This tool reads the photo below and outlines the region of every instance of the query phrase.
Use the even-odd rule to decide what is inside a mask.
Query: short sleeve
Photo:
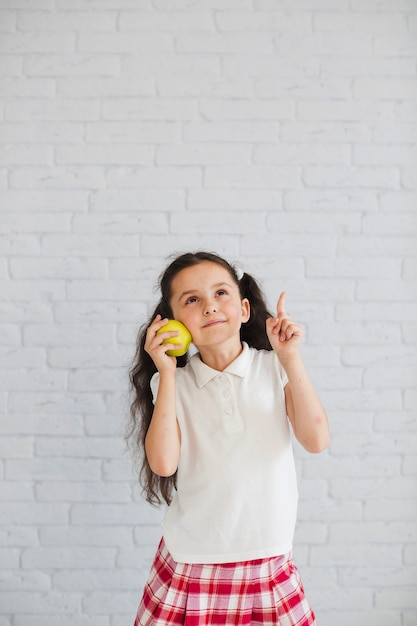
[[[153,398],[153,403],[155,404],[157,393],[158,393],[160,378],[159,372],[156,372],[152,377],[150,383],[150,387],[152,392]]]
[[[282,386],[284,389],[288,382],[288,377],[278,357],[275,352],[275,356],[278,368],[280,379],[281,377]]]

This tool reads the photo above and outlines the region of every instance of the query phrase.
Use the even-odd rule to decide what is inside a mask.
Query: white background
[[[301,495],[294,553],[320,626],[413,626],[417,625],[416,386],[416,276],[417,2],[408,0],[0,0],[0,194],[2,249],[0,264],[1,373],[0,378],[0,626],[131,626],[159,535],[159,513],[143,502],[122,440],[128,408],[127,370],[133,355],[136,331],[156,301],[155,284],[169,254],[204,248],[239,261],[262,282],[272,309],[281,290],[288,290],[288,312],[306,326],[305,359],[331,418],[331,449],[316,457],[296,449]]]

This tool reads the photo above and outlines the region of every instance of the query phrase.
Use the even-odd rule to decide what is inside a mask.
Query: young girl
[[[269,315],[261,289],[253,278],[244,272],[242,276],[224,259],[214,254],[199,252],[181,255],[170,264],[160,278],[161,298],[149,322],[140,332],[135,360],[130,376],[135,395],[131,410],[132,419],[130,438],[145,454],[140,474],[147,500],[152,503],[166,502],[169,506],[163,522],[163,533],[135,620],[135,626],[202,625],[253,625],[310,626],[316,623],[291,556],[297,504],[297,487],[289,424],[301,445],[310,452],[321,452],[329,443],[328,419],[303,365],[299,350],[304,330],[286,314],[284,292],[278,299],[276,316]],[[179,320],[188,328],[197,351],[193,356],[171,357],[166,352],[179,346],[163,342],[179,333],[172,331],[158,332],[169,319]]]

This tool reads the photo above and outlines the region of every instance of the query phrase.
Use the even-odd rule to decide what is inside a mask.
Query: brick
[[[111,99],[103,100],[102,107],[102,117],[106,120],[131,120],[180,121],[196,120],[198,116],[197,103],[192,100],[180,99],[180,98],[168,100],[163,98],[152,97],[150,98],[120,98],[116,100]]]
[[[0,244],[0,248],[2,255],[9,256],[21,255],[26,256],[39,255],[39,239],[31,235],[21,235],[13,233],[9,233],[4,236]]]
[[[76,527],[46,526],[39,529],[39,541],[42,546],[84,546],[111,547],[128,546],[133,544],[133,533],[131,529],[125,526],[117,527],[113,526],[109,528],[99,525],[95,527]],[[97,585],[97,576],[109,582],[112,576],[123,578],[123,573],[113,570],[111,574],[105,572],[95,572],[94,585]],[[77,575],[81,577],[81,573],[66,572],[62,577],[73,577]],[[54,584],[60,577],[60,573],[54,574]],[[61,585],[57,585],[57,588],[66,589]],[[91,577],[90,573],[87,577]]]
[[[320,234],[327,233],[331,234],[342,233],[353,233],[361,231],[362,218],[359,214],[352,213],[337,212],[333,215],[328,213],[318,214],[312,216],[307,212],[293,212],[284,216],[276,212],[270,214],[267,219],[267,230],[269,233],[274,232],[282,232],[283,224],[287,233],[305,233],[307,229],[310,234]]]
[[[100,477],[100,460],[78,459],[75,463],[73,459],[39,458],[34,458],[29,460],[10,460],[7,464],[7,476],[11,481],[24,480],[66,481],[70,480],[77,481],[84,480],[88,477],[89,480],[98,480]]]
[[[9,55],[3,54],[0,60],[0,76],[21,76],[23,68],[23,58],[18,56],[13,55]]]
[[[307,166],[304,168],[303,179],[307,186],[315,187],[324,185],[336,188],[362,188],[366,189],[373,188],[396,188],[399,184],[399,169],[394,166],[390,167],[345,167],[337,166],[330,166],[325,169],[313,166]]]
[[[246,33],[226,33],[209,34],[204,33],[192,34],[180,34],[176,37],[175,46],[177,52],[181,54],[188,53],[213,54],[237,54],[246,52],[248,41]],[[274,47],[273,38],[267,34],[257,34],[252,33],[250,40],[250,48],[253,54],[257,55],[262,54],[268,55],[273,53]]]
[[[413,74],[412,65],[412,58],[401,57],[389,58],[382,58],[369,55],[360,59],[347,55],[343,58],[339,57],[323,57],[320,61],[320,66],[324,74],[338,77],[343,76],[348,76],[358,78],[366,76],[379,77],[384,77],[389,80],[393,77],[395,79],[399,76],[410,76]]]
[[[406,609],[417,609],[417,598],[416,600],[414,585],[410,585],[402,590],[393,589],[389,590],[385,590],[382,592],[376,592],[375,603],[376,608],[387,608]]]
[[[212,122],[200,121],[192,122],[184,124],[182,133],[185,142],[236,142],[240,143],[268,142],[272,139],[278,137],[278,132],[279,124],[273,121],[269,122],[246,120],[237,121],[231,120],[226,123],[221,121],[210,121]]]
[[[362,32],[367,33],[371,31],[377,34],[396,33],[400,36],[407,34],[407,25],[405,15],[390,12],[368,13],[356,11],[352,11],[348,16],[345,13],[329,12],[318,12],[314,17],[314,31],[334,32],[338,31],[345,32],[346,30],[358,33]]]
[[[17,434],[28,434],[33,435],[33,433],[59,435],[82,435],[84,432],[84,425],[83,418],[79,416],[60,414],[59,421],[55,419],[54,415],[49,416],[45,415],[36,415],[11,413],[2,418],[0,425],[0,433]]]
[[[29,571],[23,572],[19,569],[18,571],[7,575],[7,579],[3,578],[2,581],[2,589],[5,591],[14,591],[18,588],[23,592],[29,592],[38,591],[49,592],[51,588],[51,580],[50,576],[42,572],[33,572]]]
[[[220,60],[216,57],[193,55],[188,56],[184,55],[177,56],[164,53],[166,54],[154,54],[142,59],[141,65],[137,63],[137,58],[128,56],[122,60],[121,66],[123,75],[136,77],[137,75],[141,76],[144,71],[149,73],[166,75],[177,74],[188,75],[190,74],[199,76],[207,74],[221,74]]]
[[[47,32],[68,31],[114,31],[116,27],[116,15],[110,12],[62,10],[50,12],[33,11],[27,10],[18,15],[18,27],[20,31],[43,31]]]
[[[294,103],[288,99],[284,100],[276,99],[255,100],[243,99],[236,101],[229,99],[224,99],[206,98],[201,101],[200,108],[201,113],[208,121],[240,120],[247,119],[268,121],[273,120],[292,119],[294,116]]]
[[[105,278],[107,274],[107,265],[104,259],[92,258],[94,259],[61,258],[57,258],[52,265],[50,259],[44,258],[19,258],[10,260],[10,273],[12,278],[24,280],[29,278],[38,279],[46,278],[51,279],[98,279]]]
[[[42,614],[42,626],[55,626],[59,622],[61,626],[110,626],[110,617],[100,616],[88,616],[82,615],[78,612],[72,615],[63,615],[57,606],[57,613],[49,615]],[[27,615],[20,616],[18,615],[14,618],[16,626],[38,626],[40,617]]]
[[[155,523],[160,520],[161,514],[156,512],[149,507],[143,504],[129,504],[119,505],[98,503],[94,505],[90,504],[74,504],[71,510],[71,523],[76,526],[79,525],[95,525],[99,524],[112,525],[116,526],[137,524],[139,519],[143,523]]]
[[[129,322],[134,323],[146,316],[146,312],[143,303],[114,301],[109,300],[95,303],[78,301],[74,302],[56,303],[54,312],[58,323],[78,323],[91,322],[114,323]],[[50,352],[53,367],[59,366],[59,362],[65,363],[67,358],[70,361],[72,349],[65,347],[64,348],[52,349]],[[63,351],[68,351],[68,356],[63,355]],[[101,362],[101,357],[95,357],[100,360],[96,361]],[[75,348],[77,354],[79,348]],[[102,346],[96,349],[101,350]],[[103,353],[107,354],[106,349]],[[81,351],[81,359],[83,359]],[[83,293],[84,289],[80,291]]]
[[[377,523],[373,522],[365,522],[349,524],[339,524],[331,529],[330,541],[335,544],[346,543],[346,544],[373,543],[381,544],[389,542],[392,543],[401,543],[405,540],[409,542],[415,541],[416,529],[414,522],[393,522],[389,523],[381,522]]]
[[[58,54],[74,52],[76,41],[75,33],[54,33],[56,32],[42,33],[34,31],[28,33],[21,33],[19,32],[11,34],[4,33],[1,38],[0,49],[0,53],[25,54],[43,54],[56,53]]]
[[[397,611],[377,610],[374,608],[361,608],[359,611],[355,610],[348,610],[343,613],[337,610],[325,610],[320,613],[320,621],[323,626],[332,626],[338,620],[338,626],[350,626],[353,622],[359,626],[366,626],[372,623],[374,619],[379,626],[403,626],[401,616]],[[337,598],[334,598],[333,605],[337,604]]]
[[[362,303],[356,302],[349,304],[340,304],[335,307],[335,319],[338,321],[359,321],[361,320],[368,321],[372,320],[380,322],[389,320],[397,322],[401,319],[402,321],[413,320],[417,314],[417,304],[412,302],[393,302],[387,303],[382,309],[379,302]]]
[[[64,597],[62,593],[52,591],[47,594],[38,592],[30,594],[25,603],[25,611],[37,615],[39,621],[39,615],[49,614],[58,612],[63,614],[72,613],[79,613],[81,605],[81,595],[66,593]],[[20,612],[22,607],[21,592],[7,592],[2,595],[2,609],[7,613],[15,614]]]
[[[117,121],[107,121],[103,123],[86,124],[86,138],[88,142],[103,142],[140,143],[145,142],[154,144],[165,143],[174,143],[179,141],[180,137],[180,126],[179,122],[173,121],[168,121],[138,120],[133,126],[131,122]],[[134,83],[137,81],[129,81]]]
[[[132,81],[131,79],[119,77],[115,78],[108,76],[104,77],[88,76],[68,76],[58,78],[56,82],[56,95],[70,97],[75,93],[80,97],[100,97],[149,96],[155,94],[155,81],[151,73],[142,72],[140,80]],[[133,132],[137,129],[130,124],[131,131]],[[102,129],[105,125],[99,125]]]
[[[43,239],[43,251],[46,256],[55,257],[61,257],[64,253],[69,256],[84,257],[101,257],[105,256],[124,257],[135,257],[137,253],[139,244],[139,234],[125,234],[121,235],[99,234],[83,234],[79,233],[76,235],[46,235]]]
[[[378,56],[395,56],[399,57],[406,56],[415,56],[416,50],[417,50],[415,38],[408,36],[403,36],[399,37],[388,34],[386,35],[380,35],[375,37],[375,54]]]
[[[152,297],[152,292],[153,286],[142,282],[132,283],[132,280],[114,279],[113,280],[91,281],[86,281],[80,280],[68,287],[68,301],[98,301],[96,300],[109,301],[136,302],[139,297],[146,299]],[[101,339],[105,345],[113,334],[113,328],[109,325],[107,336],[107,340]],[[101,345],[99,338],[96,345]],[[121,322],[117,318],[114,322]]]
[[[69,213],[65,214],[60,213],[59,215],[49,212],[47,213],[33,213],[5,214],[2,218],[2,229],[3,233],[30,233],[34,234],[38,233],[55,232],[69,232],[71,229],[71,216]]]
[[[29,210],[34,212],[38,211],[42,212],[49,211],[66,211],[70,210],[75,212],[88,210],[88,191],[70,190],[66,190],[65,194],[59,191],[51,190],[44,190],[40,191],[32,190],[29,191],[23,190],[14,191],[10,190],[6,192],[0,192],[0,199],[1,205],[4,211],[25,212]]]
[[[17,97],[53,97],[55,94],[55,84],[53,80],[49,78],[41,79],[28,79],[25,77],[21,77],[17,78],[11,78],[5,79],[0,87],[0,92],[3,97],[13,98]],[[27,131],[31,132],[28,128]]]
[[[249,78],[245,76],[228,77],[220,76],[217,74],[194,75],[176,74],[162,75],[157,77],[156,86],[157,93],[161,96],[166,97],[180,97],[186,95],[189,97],[208,97],[212,96],[222,98],[246,98],[253,97],[254,93],[253,81]]]
[[[402,145],[398,142],[393,145],[387,145],[377,144],[365,146],[353,146],[352,162],[356,164],[371,165],[382,165],[384,166],[392,164],[403,166],[411,165],[414,161],[416,156],[416,152],[415,147],[406,144]]]
[[[39,324],[35,325],[26,325],[23,335],[25,345],[32,346],[49,346],[54,347],[71,344],[71,345],[90,346],[107,344],[112,333],[112,328],[105,324],[86,324],[82,325],[66,324],[52,326]]]
[[[329,212],[330,211],[360,211],[367,212],[378,211],[378,202],[375,194],[364,190],[331,189],[315,190],[306,189],[298,191],[286,191],[284,197],[284,209],[291,211],[295,211],[316,210]]]
[[[209,213],[202,211],[194,211],[190,212],[178,212],[172,216],[170,224],[170,232],[181,234],[197,234],[217,233],[219,223],[222,223],[222,232],[225,234],[244,234],[249,231],[253,233],[258,233],[265,230],[265,215],[260,212],[239,212],[235,211],[231,212],[218,212],[213,211]]]
[[[115,188],[140,188],[146,191],[150,189],[166,189],[183,190],[185,186],[188,188],[201,187],[203,174],[200,167],[192,167],[191,166],[178,168],[174,167],[132,168],[113,168],[109,169],[106,175],[107,184],[110,189]]]
[[[229,146],[225,145],[217,146],[209,143],[205,144],[196,144],[180,146],[161,146],[156,149],[156,165],[210,165],[214,166],[219,165],[224,165],[228,166],[236,164],[241,164],[243,165],[251,163],[251,146],[238,144]]]
[[[401,547],[397,545],[382,546],[380,545],[369,545],[364,542],[359,549],[352,550],[352,546],[344,544],[334,544],[331,546],[312,546],[310,553],[311,564],[334,566],[332,565],[342,566],[383,566],[388,562],[392,565],[398,566],[402,563],[401,552]]]
[[[416,292],[417,281],[413,280],[394,280],[390,281],[381,279],[374,280],[364,279],[358,281],[357,293],[357,297],[359,301],[368,300],[377,301],[381,302],[387,299],[387,292],[389,292],[394,301],[414,301]]]
[[[52,320],[52,314],[50,306],[44,303],[25,300],[20,302],[14,302],[12,307],[9,302],[0,302],[0,320],[3,322],[23,322],[27,321],[36,322],[47,322]],[[18,341],[19,344],[20,339]]]
[[[9,12],[3,11],[2,17],[2,21],[0,25],[0,30],[6,32],[15,31],[16,27],[17,17],[17,15],[11,12]]]
[[[317,144],[293,143],[282,143],[278,146],[266,145],[255,146],[253,153],[253,162],[259,164],[274,164],[281,165],[294,163],[299,164],[347,164],[350,160],[350,150],[349,146],[332,144],[328,145],[316,143]]]
[[[368,454],[378,456],[382,454],[391,455],[397,455],[403,453],[411,453],[412,446],[416,444],[417,434],[413,433],[400,433],[394,439],[387,433],[376,434],[370,441],[363,439],[363,435],[355,433],[348,433],[345,438],[337,435],[332,438],[332,454],[348,455],[354,445],[357,454]],[[396,481],[394,478],[394,484],[392,488],[392,494],[399,493],[401,488],[409,493],[413,484],[411,481]],[[388,488],[384,486],[387,495]],[[345,489],[349,486],[345,484]]]
[[[29,458],[33,457],[33,437],[27,437],[17,436],[11,437],[0,437],[0,451],[1,457],[5,459],[16,458]]]
[[[121,59],[115,55],[91,55],[68,54],[66,55],[39,55],[30,57],[25,59],[24,72],[26,76],[49,76],[53,77],[66,76],[105,76],[114,77],[120,75]]]
[[[237,211],[244,210],[253,211],[257,210],[282,211],[282,193],[278,190],[256,189],[224,189],[220,190],[212,189],[196,189],[190,190],[187,196],[187,208],[195,210],[218,210]]]
[[[414,256],[417,245],[416,238],[411,235],[406,237],[387,235],[380,237],[371,237],[363,235],[350,234],[342,235],[339,245],[339,251],[341,255],[350,255],[353,249],[357,257],[371,257],[375,256],[382,257],[389,257]]]
[[[90,9],[107,10],[118,9],[116,10],[125,9],[148,10],[152,9],[150,0],[56,0],[56,8],[63,10],[82,10],[86,8]]]
[[[396,98],[403,100],[415,100],[417,97],[417,91],[414,80],[406,78],[390,78],[389,81],[381,79],[377,80],[375,79],[371,80],[359,79],[355,80],[353,86],[353,96],[358,99],[375,98],[386,99],[387,97]]]
[[[248,0],[200,0],[195,3],[190,3],[189,0],[154,0],[155,7],[159,10],[168,11],[181,11],[185,9],[192,11],[210,10],[225,11],[237,9],[242,10],[252,10],[252,3]]]
[[[7,509],[3,509],[0,515],[0,525],[31,525],[66,524],[68,520],[69,508],[68,504],[55,504],[51,505],[43,503],[31,502],[12,502]]]
[[[204,10],[193,12],[187,6],[188,12],[181,12],[169,11],[165,12],[161,10],[157,12],[147,11],[138,12],[132,11],[121,11],[119,16],[118,25],[120,30],[143,32],[149,31],[154,32],[172,32],[176,33],[189,31],[208,32],[215,31],[216,26],[213,14],[208,10]]]
[[[113,567],[116,553],[116,548],[90,547],[85,547],[79,548],[75,546],[67,547],[57,547],[49,548],[44,546],[37,548],[29,548],[24,551],[22,557],[22,565],[23,569],[83,569],[87,567],[91,569],[109,568]]]
[[[154,160],[154,148],[150,146],[131,144],[97,144],[93,145],[86,145],[80,146],[74,145],[58,146],[55,153],[55,160],[58,165],[64,164],[101,165],[113,165],[120,164],[144,166],[151,166]]]
[[[53,189],[67,190],[96,189],[105,187],[105,181],[104,174],[99,167],[75,167],[57,167],[51,168],[19,167],[12,171],[10,175],[10,187],[14,189],[55,190]]]
[[[125,32],[99,33],[90,31],[88,34],[80,33],[78,40],[78,49],[81,53],[94,54],[105,53],[111,50],[113,54],[131,54],[148,53],[154,50],[159,52],[172,53],[174,50],[174,43],[172,35],[163,33],[142,33],[139,38],[136,33]]]
[[[0,548],[0,560],[1,566],[0,573],[2,569],[17,569],[19,566],[20,554],[20,550],[16,549],[4,548]]]
[[[76,457],[89,459],[100,458],[111,458],[120,456],[122,445],[119,438],[103,437],[93,437],[89,438],[69,437],[60,438],[44,437],[38,437],[35,446],[35,454],[42,458],[58,456],[63,459],[66,457]]]
[[[359,259],[351,258],[334,258],[331,263],[326,258],[308,258],[306,261],[306,276],[317,277],[336,277],[355,278],[359,275],[363,277],[380,279],[385,278],[398,279],[401,274],[401,259],[372,258],[368,259],[363,258]],[[364,313],[365,305],[356,302],[354,305],[337,305],[337,311],[344,307],[350,311],[343,319],[351,319],[351,315],[357,310],[358,318],[363,318],[360,312]],[[374,314],[377,315],[376,306],[370,315],[370,319],[375,319]],[[322,220],[318,219],[316,224],[321,224]]]
[[[11,392],[9,395],[9,409],[11,413],[18,413],[27,412],[28,414],[39,413],[43,415],[54,415],[63,413],[69,415],[74,414],[78,415],[81,412],[87,412],[91,414],[102,413],[105,405],[101,394],[88,393],[78,394],[74,394],[50,391],[46,392]]]
[[[9,346],[13,348],[17,346],[21,347],[22,340],[21,336],[21,332],[19,328],[14,324],[8,324],[2,326],[0,333],[1,340],[1,344],[4,348],[4,346],[9,347]]]

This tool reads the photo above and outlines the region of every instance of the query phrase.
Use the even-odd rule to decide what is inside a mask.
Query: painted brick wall
[[[332,445],[322,456],[309,456],[296,447],[301,495],[295,554],[320,626],[415,626],[417,622],[417,565],[416,274],[417,6],[415,0],[78,0],[0,0],[0,199],[1,215],[0,306],[0,626],[124,626],[131,624],[159,535],[160,513],[143,504],[122,439],[128,404],[127,373],[137,328],[154,302],[154,283],[169,254],[197,248],[215,249],[232,260],[239,260],[262,281],[272,308],[281,289],[287,289],[290,313],[306,326],[305,358],[331,417]]]

